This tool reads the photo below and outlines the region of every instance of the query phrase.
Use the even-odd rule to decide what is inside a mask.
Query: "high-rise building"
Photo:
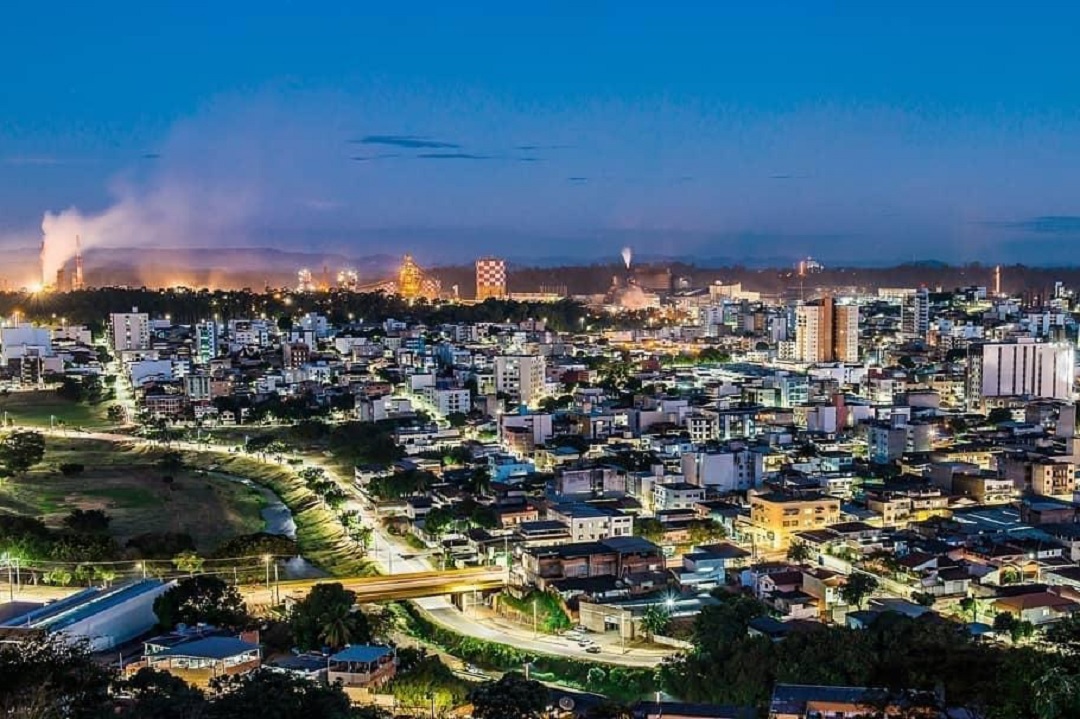
[[[476,298],[479,302],[490,298],[502,298],[507,296],[507,277],[505,260],[492,257],[485,257],[477,260],[475,264],[476,274]]]
[[[150,348],[150,331],[149,315],[145,313],[139,313],[137,307],[133,307],[131,313],[114,313],[110,315],[110,326],[113,349],[117,351],[134,350],[146,350]]]
[[[854,305],[837,305],[832,297],[826,297],[815,303],[796,307],[796,359],[801,362],[812,363],[835,362],[854,363],[858,361],[859,318],[858,307]]]
[[[217,357],[218,353],[218,337],[217,326],[214,321],[205,321],[197,324],[195,328],[195,352],[197,360],[199,364],[209,364],[211,360]]]
[[[917,290],[904,298],[901,310],[901,330],[905,338],[925,340],[929,331],[930,315],[930,309],[929,290],[925,287]]]
[[[537,355],[503,355],[495,358],[495,377],[496,391],[509,395],[511,400],[524,404],[529,404],[540,398],[544,390],[545,376],[545,357]]]
[[[986,343],[970,347],[968,352],[967,401],[970,410],[984,409],[987,398],[1024,397],[1070,401],[1074,398],[1072,389],[1075,370],[1075,349],[1070,343],[1041,343],[1029,338],[1022,338],[1014,342]]]

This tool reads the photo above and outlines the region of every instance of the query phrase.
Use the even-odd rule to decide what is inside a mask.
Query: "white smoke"
[[[626,246],[621,251],[621,256],[624,262],[626,269],[630,270],[633,253],[632,248]]]
[[[75,239],[78,235],[84,255],[98,247],[150,247],[189,248],[228,247],[247,243],[268,213],[289,217],[297,197],[319,192],[318,184],[310,186],[302,168],[312,165],[313,144],[327,142],[321,133],[306,126],[304,109],[280,99],[275,93],[223,97],[207,104],[198,113],[175,124],[157,150],[111,180],[112,205],[98,212],[73,207],[57,212],[45,212],[41,224],[43,240],[42,265],[43,280],[49,282],[75,255]]]
[[[111,206],[99,213],[84,213],[73,207],[57,213],[45,212],[41,225],[43,239],[42,264],[43,280],[48,281],[75,256],[77,236],[84,253],[89,249],[102,246],[131,247],[159,246],[182,247],[206,246],[236,228],[250,216],[250,198],[243,192],[233,191],[226,193],[206,192],[190,185],[178,185],[170,183],[143,194],[128,190]]]

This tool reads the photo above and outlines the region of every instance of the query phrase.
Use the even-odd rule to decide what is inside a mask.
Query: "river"
[[[297,526],[291,511],[274,491],[247,478],[217,471],[207,473],[219,479],[242,484],[252,489],[261,495],[264,501],[261,515],[264,521],[263,531],[270,534],[283,535],[293,540],[297,538]],[[328,576],[326,572],[320,569],[301,556],[297,556],[280,563],[280,569],[285,579],[301,579],[318,578]]]

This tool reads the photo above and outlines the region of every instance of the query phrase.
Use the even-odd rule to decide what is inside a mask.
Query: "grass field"
[[[57,526],[72,509],[103,509],[112,519],[110,530],[120,543],[139,533],[169,531],[190,533],[201,551],[209,551],[225,540],[240,534],[260,531],[264,527],[260,512],[264,500],[258,492],[241,484],[199,475],[196,471],[166,472],[155,466],[161,451],[138,446],[97,441],[49,437],[44,461],[23,477],[7,480],[0,487],[0,511],[42,517],[50,526]],[[82,463],[87,469],[77,476],[65,477],[55,467],[64,462]],[[171,487],[161,479],[166,473],[174,477]]]
[[[109,401],[93,406],[72,402],[59,396],[54,390],[35,390],[0,393],[0,413],[6,412],[10,420],[17,424],[48,427],[53,419],[70,427],[100,428],[116,424],[109,421],[106,414]]]

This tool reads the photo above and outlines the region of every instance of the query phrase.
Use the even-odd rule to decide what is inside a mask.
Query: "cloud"
[[[1018,230],[1038,234],[1067,235],[1080,234],[1080,216],[1064,215],[1044,215],[1030,218],[1024,220],[1007,222],[991,222],[981,223],[986,226],[1006,230]]]
[[[380,154],[365,156],[353,156],[349,158],[353,161],[362,162],[381,160],[381,159],[398,158],[404,156],[399,153],[380,153]]]
[[[454,152],[452,153],[422,153],[415,156],[418,159],[445,160],[485,160],[496,159],[491,156],[460,152]]]
[[[525,145],[520,145],[515,147],[516,150],[530,152],[528,151],[549,150],[571,149],[572,145],[554,144],[529,144]]]
[[[517,162],[533,163],[531,162],[541,162],[543,158],[527,156],[525,157],[521,157],[517,158]]]
[[[39,166],[41,167],[67,165],[90,161],[85,159],[65,158],[46,156],[13,156],[9,157],[0,158],[0,162],[7,165],[24,166]]]
[[[434,140],[424,136],[408,135],[368,135],[357,141],[350,141],[356,144],[379,145],[385,145],[413,149],[456,149],[462,147],[458,144]]]
[[[588,181],[589,177],[579,176],[572,176],[567,178],[567,181],[574,183],[583,183]]]
[[[160,159],[161,155],[158,153],[145,153],[142,155],[142,159],[153,160]]]

